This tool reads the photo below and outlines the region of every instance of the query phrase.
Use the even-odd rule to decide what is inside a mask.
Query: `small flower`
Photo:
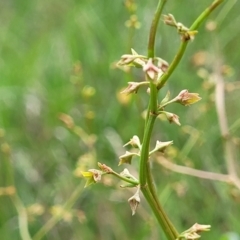
[[[193,40],[195,36],[198,32],[196,31],[192,31],[181,23],[176,21],[173,15],[171,14],[167,14],[169,15],[164,15],[164,23],[171,26],[176,27],[178,32],[181,36],[182,41],[184,41]]]
[[[157,63],[158,67],[164,72],[166,72],[169,66],[168,62],[160,58],[156,58],[158,62]]]
[[[168,25],[176,27],[177,25],[177,23],[173,15],[171,14],[166,15],[162,16],[165,18],[163,20],[166,25]]]
[[[120,65],[127,65],[133,62],[138,56],[136,55],[129,54],[125,54],[121,56],[121,60],[117,63]]]
[[[125,65],[129,66],[142,67],[144,66],[146,61],[146,57],[142,55],[140,55],[133,49],[131,49],[132,54],[126,54],[122,55],[120,61],[116,64],[121,66]]]
[[[190,231],[199,232],[210,231],[211,225],[204,225],[196,223],[190,228],[192,230]]]
[[[165,142],[157,141],[156,144],[155,148],[148,154],[150,155],[155,152],[164,152],[167,147],[173,144],[173,141],[169,141]]]
[[[126,151],[126,153],[118,158],[120,159],[119,163],[119,166],[124,163],[132,164],[131,163],[132,157],[134,156],[138,156],[140,155],[136,153],[132,153],[128,151]]]
[[[81,172],[82,176],[87,179],[87,181],[84,187],[86,187],[94,183],[96,183],[100,181],[101,179],[101,175],[102,177],[103,172],[95,169],[90,169],[86,172]]]
[[[180,234],[177,239],[179,239],[179,240],[183,238],[188,239],[193,239],[191,240],[199,239],[201,237],[198,233],[200,232],[209,231],[211,227],[211,225],[203,225],[196,223],[192,226],[192,227],[185,231]]]
[[[198,32],[199,31],[191,31],[187,28],[182,25],[178,25],[181,27],[178,28],[178,32],[181,36],[182,41],[194,40],[195,36]]]
[[[133,93],[137,93],[138,90],[141,85],[141,83],[135,82],[128,82],[128,87],[122,91],[120,92],[123,94],[128,94],[126,95]]]
[[[138,136],[134,135],[132,139],[129,139],[131,140],[122,147],[124,147],[130,144],[132,147],[141,149],[141,145],[140,140]]]
[[[127,178],[131,178],[132,176],[127,168],[126,168],[119,174],[122,176]]]
[[[99,162],[98,161],[98,166],[101,170],[102,171],[106,173],[112,173],[113,171],[111,168],[106,165]]]
[[[160,77],[163,73],[163,71],[159,68],[153,64],[153,62],[152,58],[150,58],[143,68],[143,71],[146,72],[147,76],[152,80],[156,80],[155,79]]]
[[[181,126],[180,122],[179,121],[179,116],[175,114],[169,112],[163,111],[160,113],[164,113],[170,123],[174,123],[179,126]]]
[[[128,200],[130,206],[132,211],[132,215],[134,215],[136,212],[136,210],[139,204],[140,204],[140,200],[139,191],[140,188],[138,186],[137,192],[130,198]]]
[[[136,187],[136,184],[137,186],[139,182],[137,178],[136,178],[131,174],[130,173],[128,169],[126,168],[120,173],[120,177],[121,176],[125,178],[133,180],[135,183],[132,183],[128,185],[121,185],[121,187]]]
[[[180,103],[185,106],[187,106],[191,104],[193,104],[199,101],[200,100],[202,99],[200,98],[198,93],[189,93],[188,90],[182,90],[178,95],[176,98],[176,101]]]

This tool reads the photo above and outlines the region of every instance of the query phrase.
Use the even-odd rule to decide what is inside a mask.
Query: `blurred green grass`
[[[121,55],[129,52],[131,47],[141,54],[146,54],[149,28],[156,2],[136,1],[138,7],[136,13],[142,27],[131,34],[124,24],[129,15],[122,1],[41,1],[22,1],[10,0],[0,2],[0,128],[4,130],[5,136],[0,138],[2,147],[7,142],[11,149],[10,157],[3,150],[0,154],[1,187],[8,186],[11,181],[6,162],[11,160],[18,194],[26,207],[38,203],[44,211],[37,214],[30,211],[29,231],[33,236],[54,213],[52,206],[63,206],[82,180],[73,175],[79,157],[90,153],[89,162],[85,163],[86,168],[95,168],[97,160],[121,171],[121,167],[117,168],[118,156],[125,152],[121,146],[135,134],[142,136],[143,121],[140,115],[146,106],[147,96],[143,90],[126,104],[121,103],[117,93],[127,85],[127,81],[140,81],[143,77],[137,72],[128,75],[111,67],[114,61],[118,60]],[[186,157],[196,168],[217,172],[226,172],[221,139],[214,103],[212,100],[213,88],[204,88],[203,80],[197,75],[198,68],[193,64],[193,55],[199,51],[209,52],[209,67],[216,60],[212,56],[216,50],[220,52],[226,64],[233,68],[235,74],[226,78],[229,84],[226,93],[228,120],[231,127],[239,118],[239,44],[240,30],[236,27],[240,24],[239,12],[240,4],[237,0],[227,15],[221,9],[228,9],[222,5],[210,18],[221,21],[217,31],[210,33],[203,24],[196,38],[189,46],[183,60],[164,89],[161,98],[170,89],[172,97],[185,88],[193,92],[198,92],[203,99],[200,103],[188,108],[173,106],[169,109],[179,115],[183,126],[189,125],[198,132],[197,142]],[[144,200],[136,216],[132,217],[127,201],[132,192],[120,190],[116,179],[107,178],[105,186],[99,184],[83,191],[69,213],[71,217],[61,220],[43,239],[164,239],[162,231],[156,227],[156,222]],[[239,191],[223,183],[197,179],[167,171],[153,162],[159,196],[172,220],[180,230],[184,230],[196,222],[212,224],[212,230],[202,238],[219,239],[228,232],[235,232],[239,234],[240,198]],[[16,210],[7,196],[0,196],[0,238],[6,240],[20,239]],[[173,13],[177,20],[189,26],[195,18],[210,2],[206,0],[200,1],[169,1],[163,13]],[[157,39],[156,54],[170,62],[179,46],[179,39],[174,30],[161,24]],[[155,128],[154,140],[174,140],[175,151],[180,151],[189,139],[189,133],[178,127],[159,121]],[[67,129],[59,119],[59,113],[69,114],[80,127],[89,135],[97,139],[93,147],[86,146],[82,138]],[[239,141],[240,129],[236,128],[232,135]],[[182,158],[176,156],[177,164],[187,164]],[[94,95],[89,94],[87,89],[92,89]],[[138,164],[134,162],[133,172]],[[238,149],[236,158],[240,158]],[[235,2],[228,0],[228,5]],[[183,194],[178,193],[182,188]]]

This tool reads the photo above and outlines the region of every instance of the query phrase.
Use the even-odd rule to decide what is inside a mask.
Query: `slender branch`
[[[146,169],[147,163],[149,160],[149,145],[152,132],[154,124],[156,117],[156,115],[154,115],[150,114],[146,126],[142,143],[141,155],[140,160],[140,168],[139,179],[141,187],[143,188],[146,186],[147,182],[147,173]]]
[[[14,205],[15,206],[18,213],[18,217],[19,227],[20,235],[22,239],[23,240],[32,240],[32,239],[29,233],[28,228],[28,221],[26,209],[23,204],[21,200],[17,194],[18,193],[16,193],[11,196],[11,199]]]
[[[174,240],[179,236],[173,225],[168,218],[162,207],[159,202],[156,192],[153,179],[152,174],[150,170],[149,155],[149,145],[155,120],[157,116],[157,94],[158,90],[154,82],[150,79],[150,99],[148,108],[147,115],[145,122],[145,129],[142,144],[140,163],[140,174],[139,178],[140,182],[141,190],[155,215],[159,223],[166,235],[169,240]],[[148,58],[154,58],[154,49],[156,33],[157,28],[161,13],[166,2],[166,0],[162,0],[164,1],[159,1],[152,23],[149,37],[148,52]]]
[[[157,104],[157,89],[160,89],[165,83],[175,69],[182,57],[185,51],[187,45],[187,41],[183,41],[181,44],[178,52],[168,70],[160,79],[160,83],[156,86],[151,80],[150,83],[150,100],[147,113],[147,117],[145,123],[145,129],[142,144],[140,163],[140,175],[139,177],[141,189],[146,199],[151,207],[153,211],[164,231],[166,235],[169,240],[173,240],[177,238],[178,234],[171,222],[168,218],[160,204],[157,196],[154,184],[152,175],[150,170],[149,157],[149,145],[152,132],[154,124],[156,118]],[[154,50],[156,31],[160,16],[166,1],[159,1],[152,23],[149,37],[148,52],[148,58],[154,58]],[[203,21],[218,4],[223,1],[218,0],[213,2],[213,4],[202,13],[193,24],[190,30],[194,30]]]
[[[157,28],[162,11],[167,0],[159,0],[156,12],[155,13],[152,23],[149,36],[148,47],[148,57],[150,58],[154,58],[155,54],[154,51]]]
[[[143,194],[145,198],[149,204],[153,212],[164,232],[168,240],[173,240],[177,239],[178,235],[178,234],[175,229],[170,227],[169,224],[168,219],[161,206],[157,204],[150,191],[147,185],[146,187],[141,189]],[[163,217],[164,216],[166,217]]]
[[[158,157],[157,159],[158,163],[162,165],[164,167],[174,172],[191,176],[199,178],[217,181],[225,182],[229,184],[233,184],[234,185],[240,190],[240,181],[238,177],[237,176],[233,176],[229,174],[214,173],[212,172],[194,169],[189,167],[183,166],[178,165],[171,162],[165,158],[163,157]]]
[[[184,40],[181,43],[178,51],[174,58],[167,71],[159,80],[157,86],[158,89],[160,89],[164,86],[166,82],[169,78],[175,69],[178,65],[186,49],[187,45],[189,41]],[[211,5],[202,12],[192,25],[189,30],[192,31],[196,30],[200,25],[209,15],[217,6],[221,4],[224,0],[215,0]]]
[[[1,159],[2,163],[3,162],[6,175],[6,179],[5,180],[8,187],[5,187],[5,191],[7,188],[7,192],[11,200],[17,211],[17,213],[19,228],[20,236],[22,240],[30,240],[32,239],[28,228],[28,218],[26,209],[17,192],[17,190],[15,184],[14,175],[14,171],[12,163],[12,158],[10,149],[9,147],[9,151],[4,152],[6,156]]]
[[[218,117],[218,120],[222,137],[224,141],[223,143],[224,147],[224,151],[225,159],[229,175],[236,186],[240,189],[240,180],[237,173],[236,169],[236,165],[235,156],[234,157],[235,150],[231,141],[228,124],[226,111],[225,106],[225,87],[224,80],[221,73],[221,64],[218,60],[215,65],[214,74],[213,74],[215,81],[215,97],[216,109]]]
[[[163,157],[158,157],[156,161],[164,167],[174,172],[175,172],[191,176],[205,179],[214,180],[228,183],[232,183],[232,180],[230,176],[226,174],[215,173],[201,170],[194,169],[189,167],[183,166],[178,165],[171,162],[165,158]]]
[[[217,7],[225,0],[215,0],[209,7],[204,10],[191,26],[190,29],[190,31],[194,31],[194,30],[198,29],[198,28],[203,21],[205,21],[205,20],[213,11]]]
[[[130,183],[134,185],[139,185],[139,184],[138,180],[131,179],[126,177],[124,177],[116,172],[114,171],[110,172],[112,173],[108,173],[111,174],[124,181]]]

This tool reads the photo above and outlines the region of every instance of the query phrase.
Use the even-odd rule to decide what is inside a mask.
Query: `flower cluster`
[[[192,31],[181,23],[176,21],[173,15],[171,14],[167,14],[169,15],[164,15],[164,23],[167,25],[172,26],[177,28],[177,30],[181,37],[183,41],[193,40],[195,36],[197,33],[197,31]]]

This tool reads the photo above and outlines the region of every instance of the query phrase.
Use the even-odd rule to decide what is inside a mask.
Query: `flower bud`
[[[181,23],[176,21],[173,15],[171,14],[167,14],[169,15],[164,15],[164,23],[171,26],[176,27],[178,32],[181,36],[182,41],[184,41],[193,40],[195,36],[198,32],[196,31],[192,31]]]
[[[160,58],[156,58],[158,62],[158,64],[157,64],[160,69],[164,72],[166,72],[167,71],[169,66],[168,62]]]
[[[120,159],[119,163],[119,166],[123,164],[124,163],[132,164],[131,163],[132,157],[134,156],[138,156],[140,155],[136,153],[132,153],[128,151],[126,151],[126,153],[118,158]]]
[[[101,175],[102,177],[103,172],[95,169],[90,169],[86,172],[81,172],[82,176],[87,179],[87,181],[84,187],[86,187],[94,183],[96,183],[100,181],[101,179]]]
[[[179,126],[181,126],[180,122],[179,121],[179,116],[175,114],[169,112],[163,111],[160,113],[164,113],[170,123],[174,123]]]
[[[163,71],[161,69],[154,65],[152,61],[153,61],[152,58],[150,58],[143,68],[143,70],[151,80],[155,80],[160,77],[163,73]]]
[[[122,176],[122,177],[131,179],[138,182],[138,181],[134,176],[130,174],[129,170],[126,168],[119,174]]]
[[[130,144],[132,147],[141,149],[141,145],[140,140],[138,136],[134,135],[132,139],[129,139],[131,140],[122,147],[124,147]]]
[[[156,144],[155,148],[148,154],[150,155],[155,152],[164,152],[167,147],[173,144],[173,141],[169,141],[165,142],[157,141]]]
[[[188,90],[182,90],[178,95],[176,98],[176,102],[178,102],[185,106],[187,106],[191,104],[193,104],[199,101],[200,100],[202,99],[200,98],[198,93],[189,93]]]
[[[112,173],[113,170],[109,167],[106,165],[99,162],[98,161],[98,166],[103,172],[108,173]]]
[[[192,227],[185,231],[180,234],[177,239],[179,239],[179,240],[183,238],[188,239],[194,239],[192,240],[199,239],[201,237],[198,233],[200,232],[209,231],[211,227],[210,225],[203,225],[196,223],[192,226]]]
[[[138,206],[140,203],[139,188],[138,188],[137,192],[130,198],[128,200],[130,206],[132,211],[132,215],[134,215],[136,212],[136,210]]]
[[[165,18],[163,20],[166,25],[168,25],[176,27],[177,25],[177,23],[173,15],[171,14],[166,15],[162,16]]]
[[[140,83],[136,82],[128,82],[128,87],[122,91],[120,92],[123,94],[128,94],[126,95],[133,93],[137,93],[138,90],[141,85]]]
[[[123,65],[139,67],[143,67],[144,66],[146,61],[146,57],[142,55],[139,55],[135,50],[131,49],[132,54],[126,54],[122,55],[120,61],[116,64],[121,66]]]

